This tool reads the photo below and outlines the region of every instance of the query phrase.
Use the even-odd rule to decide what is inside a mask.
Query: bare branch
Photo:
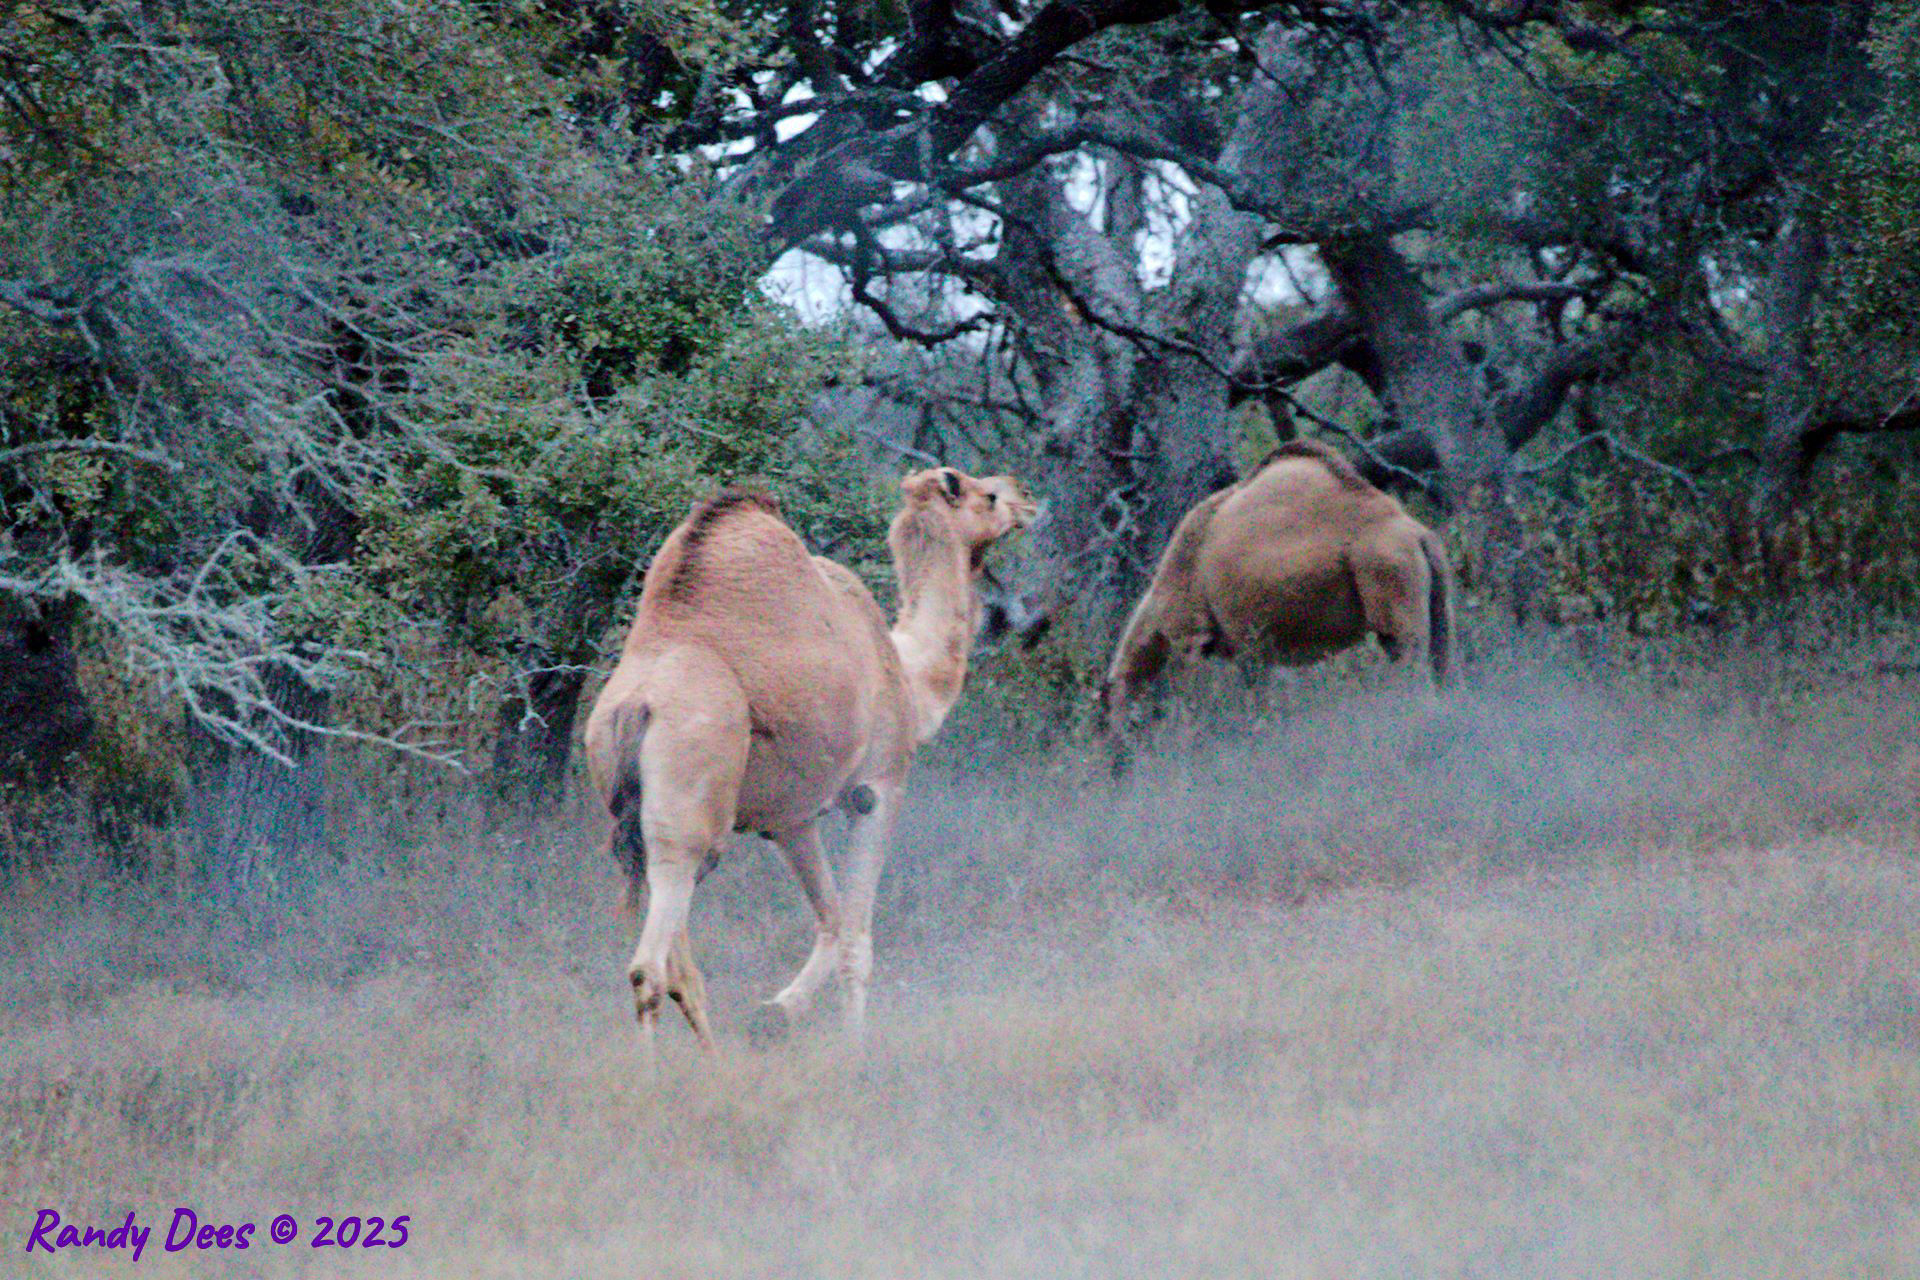
[[[1620,439],[1612,433],[1604,430],[1583,435],[1562,448],[1549,458],[1537,463],[1515,465],[1516,474],[1537,475],[1558,466],[1583,449],[1600,444],[1615,458],[1624,458],[1642,467],[1672,479],[1696,501],[1704,500],[1705,496],[1697,481],[1687,472],[1658,460]]]
[[[872,293],[869,287],[870,276],[856,274],[850,285],[851,296],[871,310],[882,322],[892,336],[899,340],[912,342],[926,348],[932,348],[989,323],[989,317],[982,313],[939,328],[924,328],[903,318],[885,301]]]
[[[1618,370],[1665,318],[1664,308],[1632,313],[1607,327],[1555,349],[1529,380],[1499,398],[1494,407],[1495,421],[1510,449],[1517,450],[1530,441],[1558,412],[1572,388]]]
[[[184,465],[178,460],[160,452],[142,449],[117,441],[94,438],[39,441],[0,450],[0,465],[26,457],[56,453],[109,454],[120,456],[173,473],[179,473]]]
[[[0,588],[39,600],[78,599],[115,633],[127,664],[180,700],[190,717],[216,739],[252,749],[291,769],[298,761],[286,747],[294,734],[366,742],[464,771],[457,749],[441,742],[413,740],[411,724],[387,734],[322,723],[288,712],[268,681],[276,671],[318,691],[338,688],[374,662],[372,656],[339,647],[312,646],[283,634],[274,618],[296,588],[260,589],[235,578],[250,565],[269,564],[298,581],[315,573],[242,530],[229,533],[184,583],[149,579],[95,557],[86,561],[62,557],[29,576],[0,572]]]
[[[58,291],[37,283],[14,279],[0,280],[0,300],[46,324],[71,324],[79,317],[81,308],[70,299],[63,298]]]
[[[1322,308],[1297,323],[1264,336],[1243,352],[1234,364],[1231,396],[1234,402],[1268,390],[1281,383],[1301,380],[1337,361],[1351,361],[1365,339],[1359,319],[1343,297],[1337,295]],[[1514,301],[1550,305],[1583,296],[1580,286],[1558,282],[1514,282],[1494,281],[1457,290],[1434,303],[1430,309],[1437,322],[1445,322],[1466,313]]]
[[[1508,302],[1553,303],[1567,301],[1583,296],[1583,287],[1566,282],[1546,281],[1513,282],[1497,281],[1461,289],[1448,295],[1433,306],[1432,311],[1438,321],[1450,320],[1468,312],[1482,310]]]
[[[941,460],[928,452],[890,440],[869,428],[856,423],[851,425],[853,432],[863,438],[902,457],[919,462],[926,466],[935,467],[943,465]]]

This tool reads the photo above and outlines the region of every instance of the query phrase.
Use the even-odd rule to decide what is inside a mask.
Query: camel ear
[[[943,468],[939,473],[939,479],[946,497],[950,504],[957,504],[962,492],[962,482],[959,473],[949,468]]]

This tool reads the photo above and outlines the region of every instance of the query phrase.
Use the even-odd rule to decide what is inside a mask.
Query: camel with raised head
[[[848,1029],[861,1032],[871,963],[870,925],[876,890],[913,752],[936,731],[961,691],[979,608],[974,587],[987,546],[1033,517],[1034,505],[1011,477],[975,478],[945,467],[918,472],[902,481],[903,505],[888,531],[901,600],[892,628],[859,578],[831,560],[810,555],[765,494],[732,490],[702,504],[665,541],[651,565],[624,652],[586,722],[586,752],[593,783],[615,822],[608,844],[629,875],[629,905],[647,888],[645,918],[628,973],[649,1053],[664,996],[677,1001],[703,1046],[713,1047],[708,1011],[686,931],[692,893],[734,831],[757,831],[781,848],[817,917],[815,943],[799,974],[769,1004],[781,1026],[797,1018],[836,968],[843,983]],[[836,807],[852,818],[851,854],[842,891],[824,854],[817,823]]]
[[[1278,447],[1253,475],[1197,504],[1178,524],[1148,589],[1129,618],[1101,687],[1102,718],[1109,728],[1124,731],[1127,706],[1135,689],[1158,674],[1169,659],[1247,654],[1290,665],[1309,663],[1352,646],[1372,634],[1398,663],[1428,671],[1435,686],[1446,683],[1451,656],[1451,568],[1441,539],[1358,473],[1342,455],[1318,441],[1298,440]]]

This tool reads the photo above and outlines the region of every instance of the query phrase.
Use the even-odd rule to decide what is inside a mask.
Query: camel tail
[[[1452,578],[1449,560],[1443,545],[1437,537],[1430,535],[1422,539],[1421,544],[1430,572],[1428,595],[1429,631],[1428,654],[1435,686],[1444,687],[1449,683],[1453,657]]]
[[[624,714],[617,737],[620,744],[618,767],[607,805],[615,820],[615,828],[610,841],[610,851],[628,878],[628,902],[634,905],[644,882],[647,862],[642,823],[643,785],[641,771],[641,752],[651,717],[651,709],[642,706]]]

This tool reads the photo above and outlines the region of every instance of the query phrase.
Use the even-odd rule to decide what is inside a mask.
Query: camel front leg
[[[857,818],[853,829],[838,958],[844,993],[844,1015],[847,1032],[857,1044],[864,1038],[868,982],[871,970],[872,947],[870,931],[877,890],[899,810],[902,789],[899,783],[875,784],[876,803],[871,812]]]
[[[751,1029],[757,1038],[775,1038],[787,1032],[802,1017],[818,989],[833,970],[841,928],[841,904],[830,865],[826,858],[816,823],[780,834],[774,841],[791,866],[816,917],[815,943],[805,964],[791,982],[763,1006]]]

